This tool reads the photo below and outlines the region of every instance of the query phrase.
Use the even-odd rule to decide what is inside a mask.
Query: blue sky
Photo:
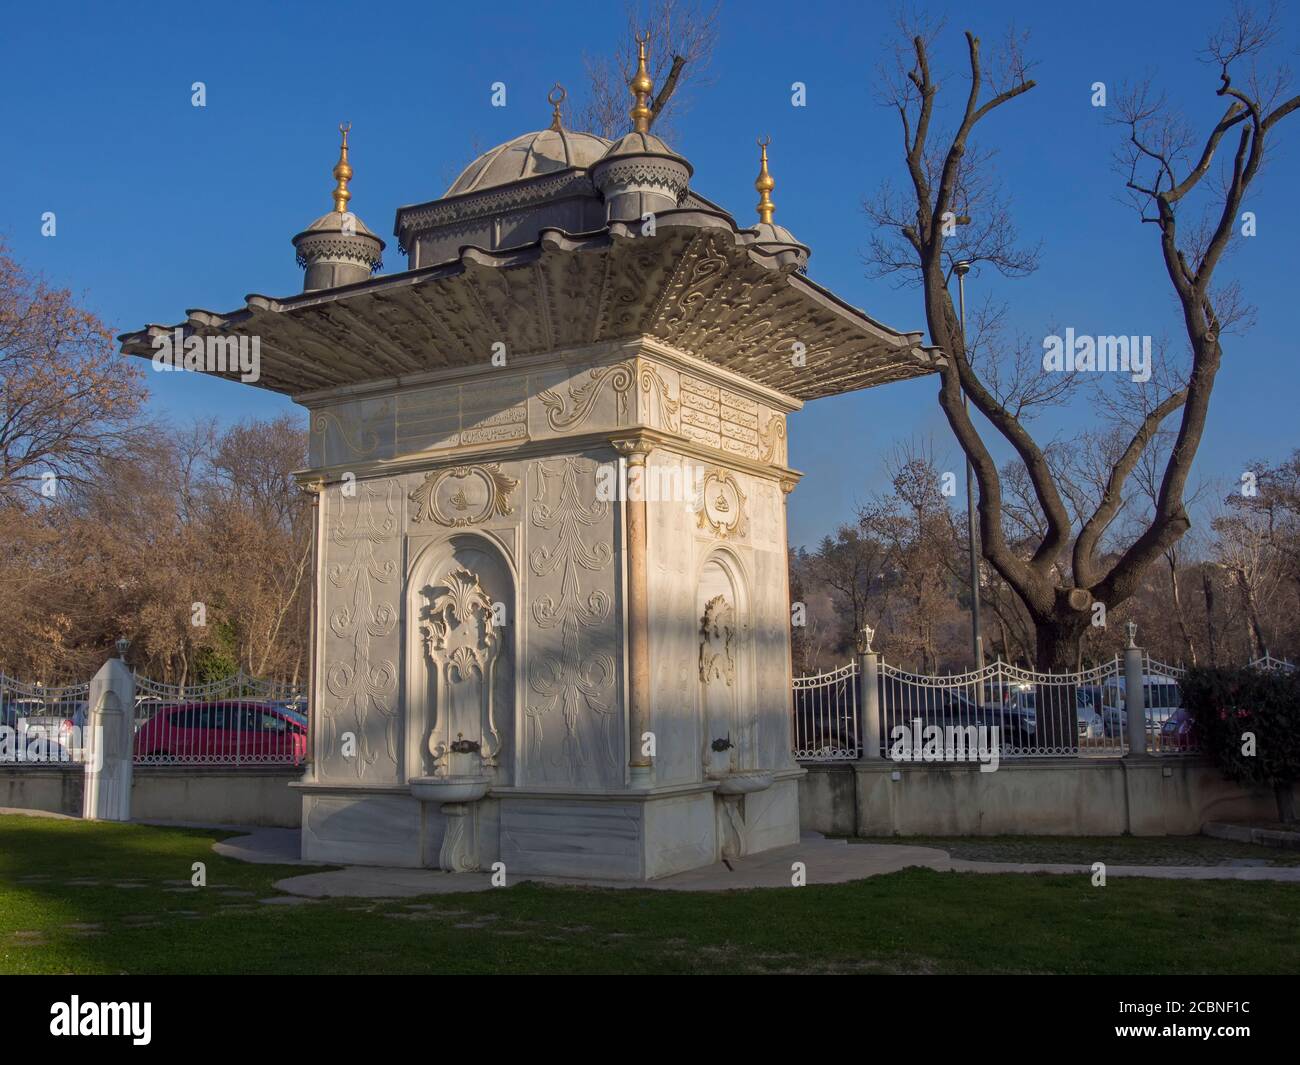
[[[76,292],[117,331],[181,319],[187,307],[232,310],[249,291],[283,296],[302,288],[289,238],[329,208],[339,120],[351,121],[354,210],[387,240],[396,207],[437,197],[473,153],[549,122],[545,93],[557,79],[579,94],[584,55],[611,52],[624,28],[621,4],[496,2],[489,4],[343,3],[26,4],[6,12],[0,98],[6,100],[0,226],[20,260]],[[1010,299],[1014,327],[1039,337],[1056,323],[1096,334],[1182,335],[1152,226],[1142,226],[1125,203],[1110,159],[1119,135],[1089,103],[1090,85],[1151,77],[1201,130],[1221,113],[1214,73],[1195,57],[1226,6],[1221,0],[1157,0],[1143,5],[1100,0],[1086,5],[929,2],[922,9],[949,15],[944,66],[959,94],[961,30],[970,27],[991,43],[1010,21],[1030,32],[1038,88],[999,112],[983,128],[1023,235],[1044,241],[1040,271],[1026,280],[1007,281],[990,272],[968,278],[968,299]],[[890,4],[734,2],[723,4],[722,37],[709,86],[696,92],[673,145],[695,164],[694,187],[746,222],[753,217],[756,134],[771,134],[777,218],[813,248],[810,275],[900,330],[924,328],[918,292],[866,277],[861,258],[870,232],[860,204],[886,175],[902,179],[897,118],[875,103],[876,67],[891,36]],[[1246,205],[1258,215],[1258,236],[1242,244],[1228,265],[1258,309],[1250,335],[1230,339],[1198,465],[1200,476],[1234,482],[1247,459],[1278,459],[1295,446],[1296,331],[1284,326],[1294,301],[1300,115],[1278,126],[1270,162]],[[791,464],[808,474],[791,500],[792,542],[813,542],[880,486],[883,456],[898,439],[933,437],[937,453],[955,468],[959,455],[935,401],[935,378],[815,402],[791,421]],[[151,374],[152,409],[161,420],[213,415],[226,420],[296,409],[283,397],[215,379]],[[1081,407],[1042,430],[1068,436],[1091,416]],[[1287,11],[1281,52],[1294,60],[1300,17]],[[508,107],[488,104],[493,81],[507,82]],[[790,106],[793,81],[807,83],[808,107]],[[57,237],[39,235],[44,211],[57,212]],[[190,85],[207,83],[207,107],[192,108]],[[390,238],[386,268],[405,266]]]

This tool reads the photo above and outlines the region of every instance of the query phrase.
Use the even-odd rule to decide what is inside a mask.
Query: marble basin
[[[489,789],[492,777],[484,775],[454,775],[443,777],[422,777],[412,778],[409,782],[411,794],[421,801],[437,802],[446,804],[475,802],[483,798]]]
[[[742,795],[764,790],[772,785],[773,779],[771,772],[755,771],[740,771],[715,778],[717,782],[716,794],[724,796]]]

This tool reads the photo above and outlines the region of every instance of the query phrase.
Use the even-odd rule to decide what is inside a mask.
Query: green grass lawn
[[[1233,881],[1181,882],[1118,878],[1097,889],[1084,877],[957,874],[912,870],[846,885],[714,893],[570,889],[523,883],[489,892],[393,901],[333,900],[281,906],[257,902],[277,895],[272,881],[307,870],[236,863],[209,850],[219,832],[0,816],[0,973],[417,973],[1000,972],[1137,973],[1295,973],[1300,967],[1300,885]],[[195,860],[207,863],[207,888],[188,887]]]

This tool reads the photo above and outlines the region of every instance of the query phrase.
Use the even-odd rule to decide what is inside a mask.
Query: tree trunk
[[[1203,566],[1201,571],[1202,577],[1202,586],[1206,609],[1208,642],[1211,666],[1217,667],[1219,661],[1217,636],[1214,618],[1214,593],[1212,577],[1208,567]]]
[[[1289,782],[1284,784],[1275,784],[1274,789],[1275,797],[1278,809],[1279,819],[1283,824],[1291,824],[1296,821],[1294,803],[1293,785]]]
[[[1042,683],[1035,686],[1036,729],[1033,741],[1034,747],[1061,753],[1077,750],[1077,686],[1073,683]],[[1068,618],[1036,619],[1036,669],[1043,673],[1073,673],[1077,661],[1079,644],[1088,623],[1088,614],[1074,614]]]
[[[1169,576],[1175,615],[1189,665],[1195,667],[1197,663],[1197,657],[1194,643],[1187,622],[1181,597],[1177,571],[1177,556],[1171,552],[1166,554],[1169,567]]]
[[[1253,661],[1264,656],[1266,645],[1253,588],[1243,572],[1237,570],[1234,574],[1238,586],[1247,620],[1247,631],[1250,649],[1250,656]]]

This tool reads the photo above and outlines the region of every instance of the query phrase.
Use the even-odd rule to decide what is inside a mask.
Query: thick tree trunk
[[[1072,683],[1043,683],[1036,686],[1035,698],[1036,726],[1034,747],[1062,753],[1077,749],[1077,686]],[[1080,641],[1088,623],[1088,614],[1072,614],[1065,618],[1059,617],[1036,619],[1036,669],[1043,673],[1072,673],[1076,668]]]

